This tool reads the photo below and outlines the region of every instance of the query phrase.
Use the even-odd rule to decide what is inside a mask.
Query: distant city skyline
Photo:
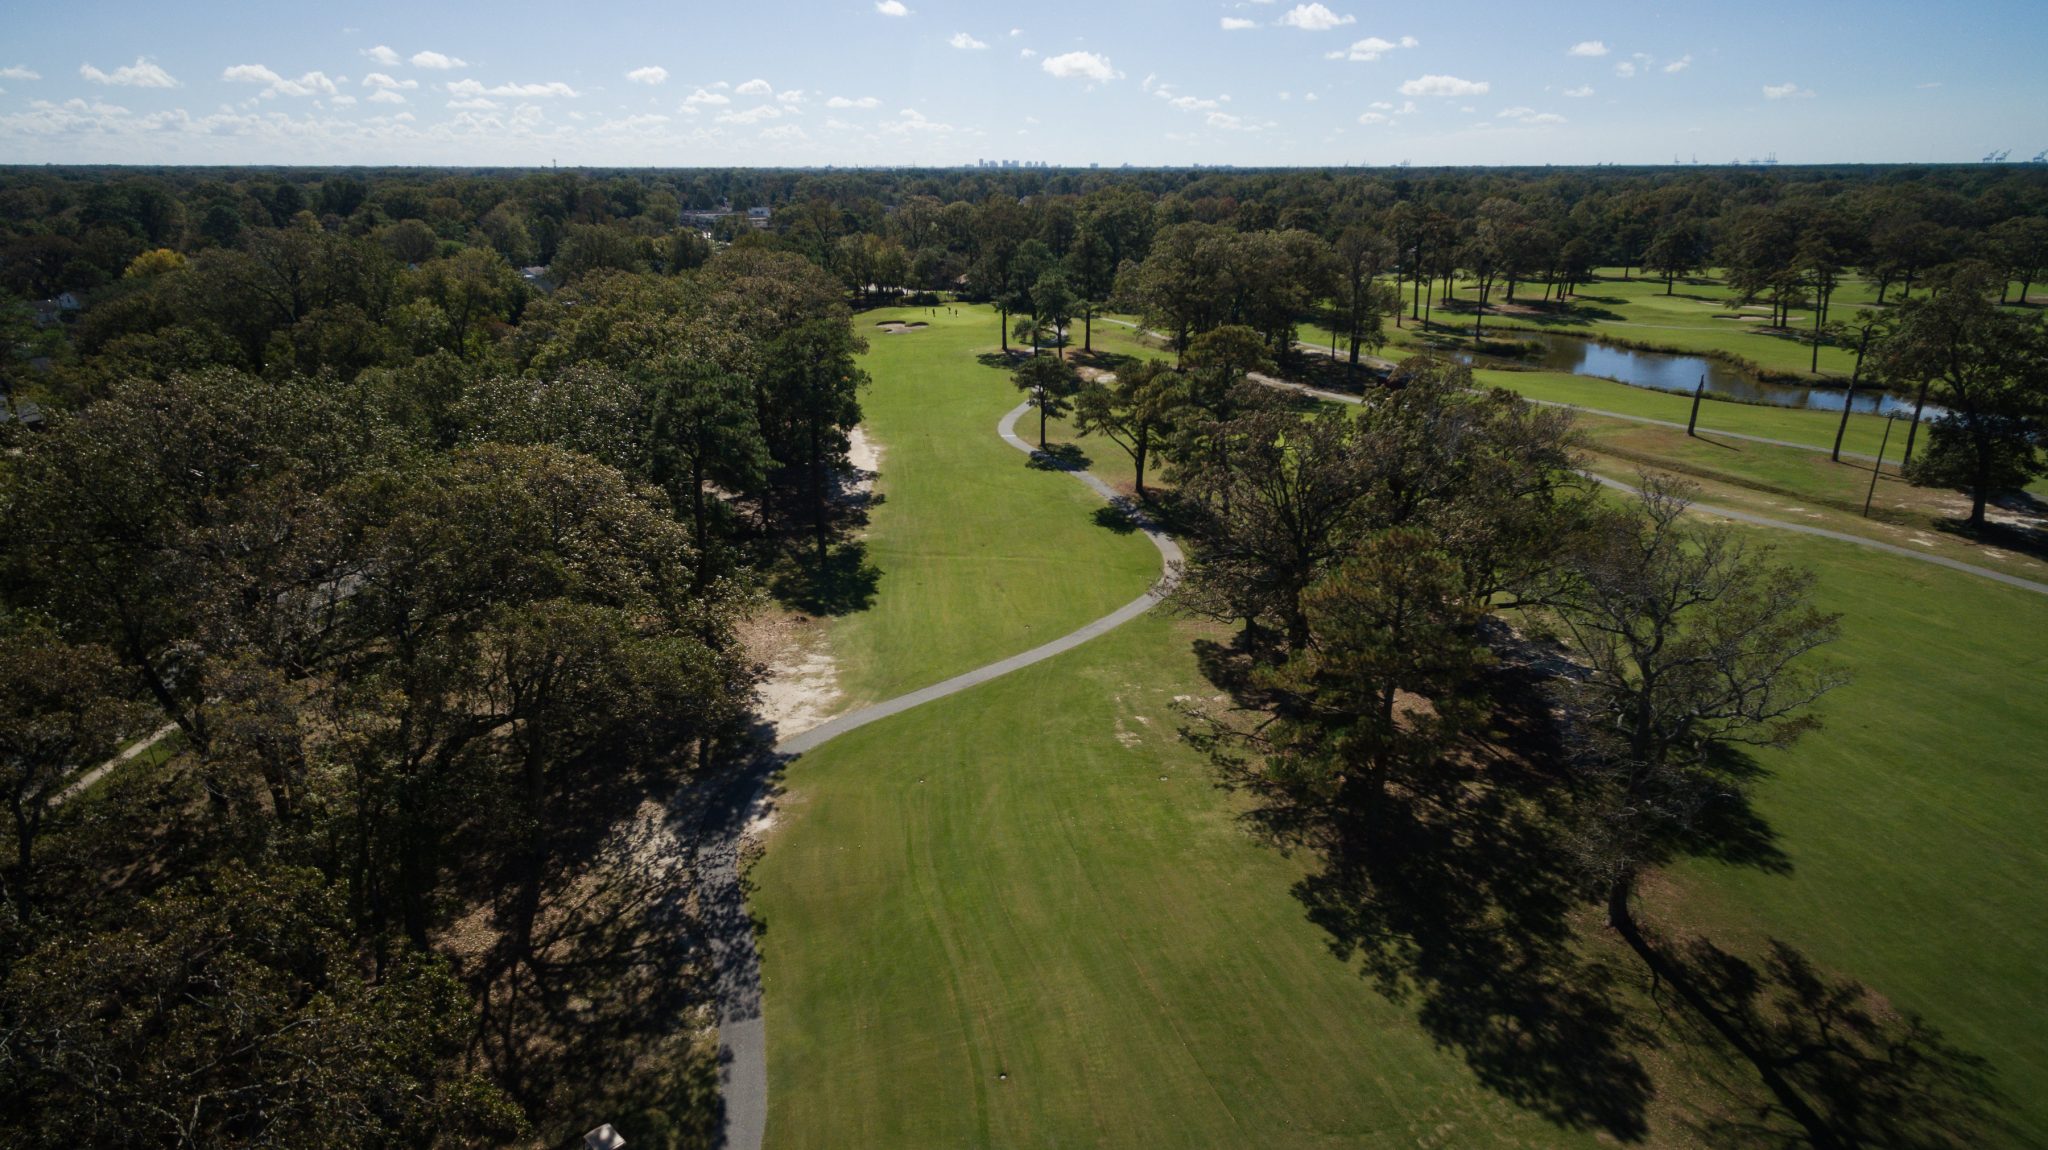
[[[2048,37],[2048,5],[2009,2],[1968,5],[1785,3],[1396,6],[1311,0],[996,7],[934,0],[849,0],[701,8],[626,2],[589,21],[556,6],[356,4],[342,11],[242,4],[21,6],[0,52],[0,163],[784,166],[970,166],[1003,158],[1055,167],[1190,166],[1656,164],[1777,158],[1782,163],[1973,162],[2004,150],[2017,162],[2048,149],[2048,74],[2037,58]]]

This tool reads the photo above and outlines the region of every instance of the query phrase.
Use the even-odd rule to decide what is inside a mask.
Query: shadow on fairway
[[[1118,535],[1128,535],[1138,531],[1138,526],[1129,515],[1128,505],[1103,505],[1094,511],[1092,517],[1097,526],[1104,528]]]
[[[1085,471],[1093,461],[1079,445],[1071,443],[1053,443],[1043,448],[1034,449],[1026,465],[1033,469],[1067,472]]]
[[[2019,522],[1988,520],[1982,528],[1972,527],[1965,517],[1942,517],[1935,522],[1937,530],[1983,545],[2013,551],[2039,559],[2048,559],[2048,504],[2024,491],[2003,493],[1988,500],[1988,508],[2010,513],[2019,518]]]
[[[1831,979],[1789,944],[1773,939],[1761,961],[1746,960],[1703,938],[1665,948],[1667,964],[1811,1107],[1824,1132],[1808,1131],[1742,1062],[1731,1059],[1706,1072],[1728,1104],[1687,1121],[1708,1146],[1773,1150],[1825,1144],[1943,1150],[1992,1145],[2032,1145],[2004,1118],[2012,1103],[1996,1087],[1990,1062],[1955,1046],[1917,1014],[1897,1012],[1856,982]],[[1715,1043],[1719,1037],[1681,1004],[1670,1002],[1671,1016],[1703,1043]]]
[[[1283,849],[1308,849],[1321,865],[1293,887],[1309,918],[1327,933],[1329,948],[1391,1001],[1410,1007],[1429,1037],[1460,1055],[1485,1087],[1561,1126],[1634,1142],[1648,1135],[1647,1111],[1655,1090],[1639,1054],[1656,1046],[1655,1032],[1626,1007],[1633,969],[1582,953],[1571,916],[1583,905],[1585,887],[1563,834],[1571,799],[1567,787],[1530,763],[1556,762],[1560,752],[1538,672],[1526,666],[1504,669],[1493,683],[1495,738],[1434,762],[1411,764],[1373,810],[1347,800],[1341,788],[1263,773],[1251,759],[1232,758],[1232,743],[1187,732],[1216,761],[1224,786],[1251,796],[1246,823]],[[1259,706],[1256,639],[1230,647],[1212,644],[1197,654],[1213,680],[1247,706]]]
[[[771,579],[770,591],[778,600],[812,615],[829,617],[867,610],[872,604],[880,582],[881,571],[867,560],[865,544],[857,539],[834,544],[821,564],[813,558],[789,561]]]
[[[1485,1087],[1561,1126],[1634,1142],[1649,1137],[1648,1111],[1659,1091],[1650,1067],[1684,1066],[1667,1082],[1703,1145],[1764,1148],[1869,1146],[1947,1148],[2016,1143],[1988,1062],[1954,1046],[1920,1017],[1897,1013],[1857,983],[1831,980],[1794,949],[1776,941],[1762,960],[1745,960],[1703,939],[1655,948],[1660,964],[1587,942],[1589,883],[1572,836],[1578,796],[1555,714],[1551,682],[1579,672],[1553,645],[1520,639],[1503,631],[1489,637],[1502,662],[1486,686],[1493,706],[1488,735],[1439,759],[1400,766],[1376,809],[1348,800],[1340,783],[1269,772],[1218,724],[1197,718],[1182,734],[1211,757],[1223,786],[1251,798],[1242,819],[1260,836],[1284,850],[1305,849],[1319,863],[1292,890],[1339,960],[1354,964],[1382,996],[1413,1008],[1417,1023],[1439,1044],[1458,1053]],[[1726,800],[1699,815],[1674,852],[1787,875],[1793,869],[1767,822],[1740,796],[1763,771],[1747,754],[1727,754],[1715,766],[1733,782]],[[1269,709],[1258,667],[1276,657],[1271,633],[1253,632],[1230,643],[1198,642],[1197,659],[1207,678],[1251,713]],[[1766,1069],[1786,1080],[1819,1118],[1817,1130],[1802,1124],[1764,1082]],[[1717,1017],[1741,1035],[1748,1049],[1738,1053],[1711,1023]]]

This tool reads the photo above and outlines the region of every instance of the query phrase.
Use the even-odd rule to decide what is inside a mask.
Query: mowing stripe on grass
[[[1063,466],[1016,436],[1015,423],[1031,409],[1027,402],[1006,413],[996,428],[1001,439],[1047,466],[1068,472],[1121,510],[1145,534],[1162,556],[1162,578],[1138,598],[1074,631],[1032,649],[834,719],[780,741],[759,763],[729,784],[709,846],[700,847],[698,868],[706,893],[705,904],[719,1010],[721,1085],[726,1150],[758,1150],[764,1141],[767,1119],[767,1059],[759,958],[739,876],[740,839],[765,800],[769,776],[792,759],[844,733],[994,679],[1068,651],[1145,613],[1170,591],[1184,561],[1180,548],[1135,504],[1086,470]]]

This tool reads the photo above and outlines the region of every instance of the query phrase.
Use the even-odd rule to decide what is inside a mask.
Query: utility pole
[[[1888,416],[1877,459],[1873,466],[1873,474],[1866,496],[1866,500],[1862,515],[1867,518],[1882,465],[1884,453],[1887,446],[1890,433],[1897,416],[1893,414]]]

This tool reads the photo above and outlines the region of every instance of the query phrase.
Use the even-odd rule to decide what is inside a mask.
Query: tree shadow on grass
[[[1120,502],[1099,507],[1093,512],[1092,517],[1096,525],[1119,535],[1127,535],[1135,533],[1138,529],[1137,523],[1130,516],[1130,507]]]
[[[1967,1147],[2034,1145],[2009,1123],[2010,1100],[1996,1086],[1994,1069],[1986,1059],[1956,1047],[1921,1016],[1898,1012],[1856,982],[1831,979],[1795,948],[1774,938],[1760,961],[1746,960],[1702,938],[1664,949],[1669,968],[1784,1079],[1816,1114],[1825,1131],[1809,1131],[1739,1060],[1729,1059],[1710,1072],[1726,1104],[1687,1119],[1707,1145],[1758,1150],[1790,1150],[1822,1144],[1926,1150],[1963,1150]],[[1719,1037],[1687,1011],[1679,1023],[1694,1028],[1703,1043]]]
[[[828,617],[866,610],[872,605],[881,577],[881,571],[867,560],[865,544],[858,540],[847,540],[832,546],[822,564],[814,558],[786,560],[770,579],[770,591],[779,600],[811,615]]]
[[[1578,946],[1572,914],[1584,904],[1584,884],[1563,835],[1572,795],[1556,779],[1534,767],[1552,736],[1548,702],[1527,668],[1508,668],[1490,684],[1500,737],[1524,743],[1509,754],[1492,739],[1405,769],[1376,809],[1347,804],[1342,788],[1266,774],[1252,762],[1211,751],[1225,786],[1251,796],[1245,822],[1283,849],[1307,848],[1321,864],[1293,887],[1310,920],[1325,930],[1332,955],[1351,964],[1388,1000],[1414,1009],[1417,1022],[1437,1043],[1460,1054],[1482,1085],[1559,1126],[1634,1142],[1648,1135],[1647,1110],[1655,1089],[1639,1053],[1656,1046],[1656,1034],[1627,1008],[1629,972]],[[1244,702],[1257,701],[1256,653],[1215,646],[1203,655],[1223,687]]]
[[[1027,465],[1033,469],[1069,472],[1085,471],[1092,461],[1083,448],[1073,443],[1052,443],[1045,447],[1033,449]]]
[[[1028,348],[1011,350],[1007,352],[1001,351],[987,351],[976,354],[976,361],[983,366],[1006,371],[1014,371],[1019,363],[1031,356]]]
[[[1114,373],[1139,364],[1139,357],[1129,354],[1101,351],[1070,350],[1068,354],[1069,361],[1078,366]]]

